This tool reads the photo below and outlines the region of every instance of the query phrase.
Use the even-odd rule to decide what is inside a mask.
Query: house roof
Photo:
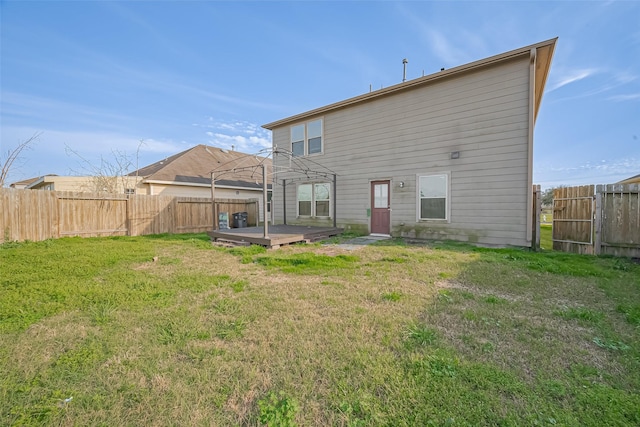
[[[385,88],[354,97],[335,103],[286,118],[263,125],[262,127],[271,130],[278,127],[306,119],[310,117],[330,112],[399,92],[413,89],[419,87],[432,84],[442,80],[481,68],[489,66],[521,56],[530,55],[535,50],[536,67],[534,88],[535,92],[535,116],[537,116],[557,39],[557,37],[552,39],[507,52],[436,73],[411,80]]]
[[[262,172],[260,166],[263,162],[270,167],[272,160],[267,158],[205,145],[196,146],[130,173],[129,176],[144,176],[143,182],[157,182],[175,184],[182,184],[211,185],[211,172],[215,172],[216,186],[227,187],[262,188]]]
[[[640,183],[640,174],[633,176],[625,179],[618,182],[618,184],[625,184]]]
[[[18,187],[24,187],[26,188],[32,184],[44,178],[44,176],[38,176],[40,177],[35,177],[26,179],[21,181],[14,182],[9,185],[13,188]],[[44,175],[47,176],[56,176],[52,174],[48,175]]]

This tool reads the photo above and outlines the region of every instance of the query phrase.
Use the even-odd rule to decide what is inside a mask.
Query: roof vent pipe
[[[403,80],[401,81],[405,82],[406,80],[406,65],[408,62],[408,61],[405,57],[402,62],[403,64]]]

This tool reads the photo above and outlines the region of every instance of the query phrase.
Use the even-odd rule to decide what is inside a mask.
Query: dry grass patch
[[[635,425],[640,422],[638,330],[632,304],[640,298],[640,267],[615,260],[535,254],[514,250],[484,250],[458,245],[407,246],[396,240],[349,251],[317,245],[298,245],[267,252],[257,248],[214,249],[205,236],[167,237],[87,240],[83,251],[93,254],[86,271],[66,270],[63,277],[42,277],[38,271],[16,274],[16,281],[4,281],[0,296],[42,312],[33,318],[16,314],[0,318],[0,396],[0,424],[131,425],[339,425],[352,426],[475,425]],[[26,245],[0,250],[0,261],[33,257],[42,247]],[[78,253],[78,241],[52,243],[47,249],[53,257],[56,251]],[[48,296],[53,295],[62,303],[48,306]]]

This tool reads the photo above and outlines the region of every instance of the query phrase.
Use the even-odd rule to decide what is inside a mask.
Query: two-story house
[[[271,130],[274,151],[287,152],[291,156],[274,155],[274,221],[279,224],[286,218],[287,224],[332,225],[334,219],[339,227],[366,233],[429,239],[450,239],[486,245],[507,246],[530,246],[535,222],[532,197],[533,132],[557,39],[552,39],[408,81],[266,124],[264,128]],[[286,172],[294,160],[307,160],[335,173],[335,179],[313,175],[281,184],[277,174]]]

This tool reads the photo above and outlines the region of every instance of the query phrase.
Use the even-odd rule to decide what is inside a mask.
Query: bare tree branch
[[[36,143],[43,132],[36,132],[31,137],[20,143],[14,148],[7,151],[6,155],[0,154],[0,163],[1,167],[0,174],[0,187],[4,187],[7,178],[10,172],[16,163],[16,161],[20,161],[22,153],[24,150],[32,148],[32,145]]]
[[[90,161],[78,152],[65,144],[65,151],[68,155],[78,158],[82,172],[79,174],[91,176],[91,182],[86,191],[97,192],[104,192],[114,194],[124,192],[131,180],[127,176],[128,172],[135,163],[126,152],[118,150],[112,150],[112,158],[106,158],[102,155],[97,163]]]

